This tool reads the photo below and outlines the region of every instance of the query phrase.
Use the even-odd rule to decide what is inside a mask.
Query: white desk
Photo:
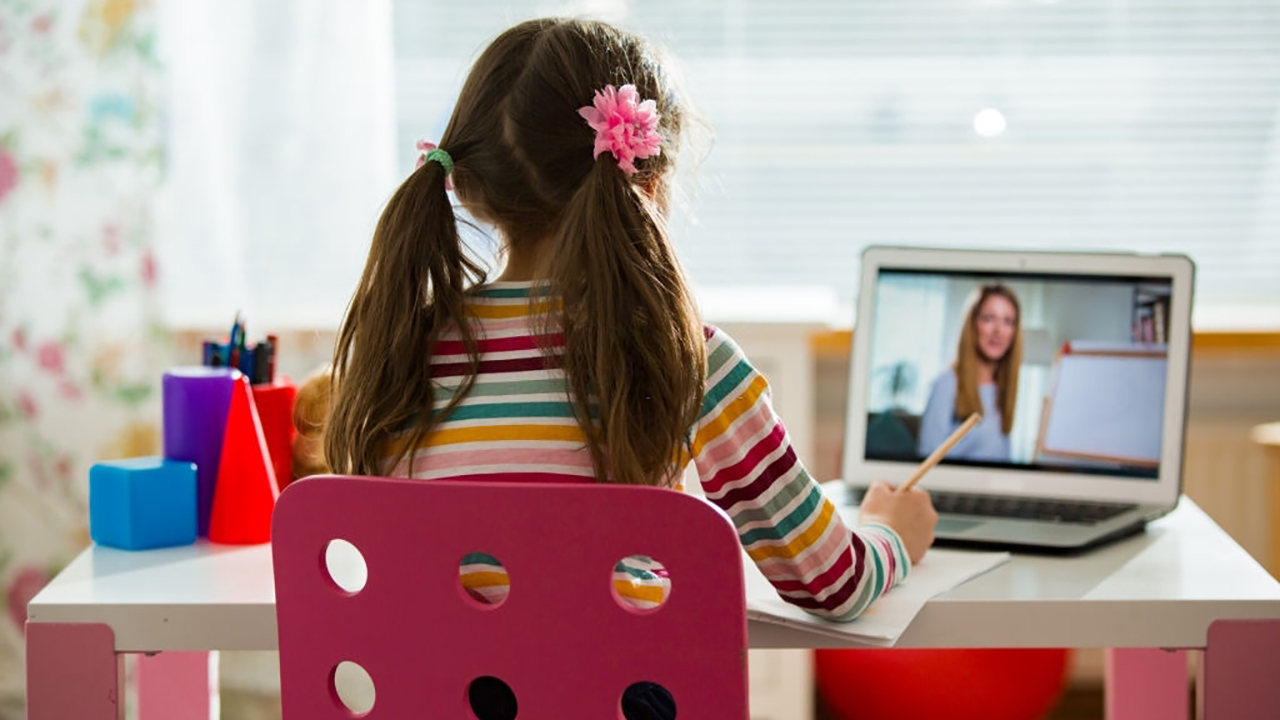
[[[1186,717],[1186,650],[1205,650],[1201,696],[1209,718],[1280,718],[1280,585],[1188,499],[1184,498],[1178,510],[1135,537],[1074,558],[1016,555],[1012,562],[929,602],[897,643],[898,647],[1124,647],[1109,657],[1108,715],[1114,720],[1149,717]],[[275,650],[277,640],[270,547],[198,545],[139,553],[89,547],[32,600],[28,608],[29,720],[46,720],[38,708],[52,688],[87,683],[104,688],[120,679],[113,653],[179,651],[213,650]],[[750,624],[751,647],[856,647],[850,643],[769,624]],[[110,707],[84,719],[115,717],[114,695]],[[81,664],[67,662],[70,655],[89,657]],[[166,675],[167,686],[180,682]]]

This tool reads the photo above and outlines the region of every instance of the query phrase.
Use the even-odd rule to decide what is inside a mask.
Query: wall
[[[1064,342],[1077,339],[1123,343],[1132,341],[1132,317],[1134,302],[1134,285],[1101,285],[1093,286],[1074,284],[1070,285],[1053,283],[1045,287],[1044,307],[1045,315],[1042,325],[1049,334],[1049,346],[1055,350]]]

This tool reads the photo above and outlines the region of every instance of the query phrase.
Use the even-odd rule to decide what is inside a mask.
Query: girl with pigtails
[[[667,230],[670,185],[688,109],[653,48],[643,40],[599,21],[547,19],[520,23],[495,39],[472,68],[439,145],[420,143],[421,163],[393,195],[378,223],[362,277],[341,328],[330,375],[302,396],[328,396],[329,411],[323,422],[323,459],[331,472],[397,477],[618,483],[678,487],[686,464],[693,463],[706,496],[732,518],[747,551],[784,599],[814,614],[837,620],[851,620],[903,577],[931,544],[936,516],[926,494],[878,484],[865,496],[859,526],[849,529],[803,467],[770,403],[767,382],[725,332],[702,323]],[[506,264],[494,280],[464,250],[448,189],[471,215],[497,230]],[[501,595],[506,587],[471,587],[478,597]]]

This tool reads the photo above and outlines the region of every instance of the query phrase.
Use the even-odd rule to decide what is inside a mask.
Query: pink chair
[[[467,692],[477,678],[498,678],[515,694],[519,720],[623,717],[619,703],[625,689],[640,680],[659,684],[671,694],[680,718],[747,718],[746,627],[740,543],[731,524],[717,509],[696,497],[663,489],[627,486],[495,482],[415,481],[318,475],[292,484],[279,496],[272,531],[284,720],[429,717],[474,718]],[[620,558],[637,554],[650,556],[666,567],[672,584],[666,601],[655,610],[641,611],[616,598],[611,575]],[[510,594],[498,605],[478,604],[459,584],[459,561],[473,551],[498,558],[510,576]],[[326,569],[326,548],[332,539],[345,539],[361,552],[367,567],[367,583],[355,593],[341,589]],[[356,715],[339,699],[333,678],[343,660],[363,666],[374,684],[376,700],[366,715]]]

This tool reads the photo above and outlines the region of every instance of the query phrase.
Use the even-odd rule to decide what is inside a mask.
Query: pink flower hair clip
[[[435,144],[424,139],[419,139],[416,143],[416,149],[420,153],[415,165],[415,170],[419,169],[428,162],[435,161],[441,165],[446,175],[445,182],[445,188],[449,191],[453,190],[451,179],[454,163],[448,152],[440,148]]]
[[[597,158],[603,152],[608,151],[612,153],[623,172],[630,178],[636,171],[634,159],[660,156],[662,138],[657,129],[660,116],[656,109],[656,102],[651,99],[641,101],[635,85],[627,84],[616,90],[611,84],[594,94],[593,105],[581,107],[578,112],[596,132],[593,158]]]

